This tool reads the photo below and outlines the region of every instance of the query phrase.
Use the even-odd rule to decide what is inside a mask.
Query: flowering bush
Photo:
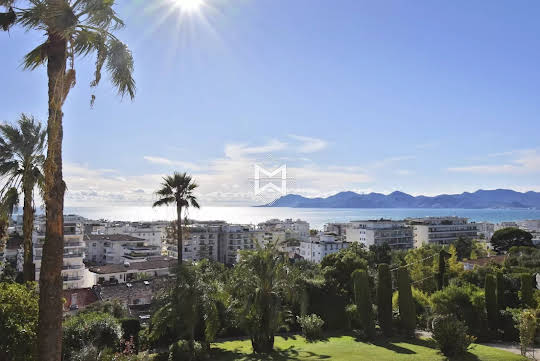
[[[320,339],[322,335],[322,329],[324,322],[319,316],[315,314],[310,314],[312,315],[297,316],[297,320],[301,327],[304,335],[308,341],[312,341]]]

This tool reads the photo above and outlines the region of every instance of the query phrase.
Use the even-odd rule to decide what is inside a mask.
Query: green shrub
[[[141,325],[139,320],[134,318],[125,318],[120,320],[121,325],[123,333],[124,340],[130,340],[132,337],[135,344],[135,348],[138,352],[140,343],[139,338],[139,332],[141,329]]]
[[[526,356],[525,355],[526,351],[531,347],[534,346],[534,341],[536,330],[536,322],[537,324],[536,312],[533,310],[523,310],[518,319],[519,335],[522,355]]]
[[[377,299],[377,309],[379,325],[382,331],[385,336],[392,336],[392,286],[391,273],[388,264],[380,264],[378,267]]]
[[[14,283],[0,283],[0,360],[19,361],[27,361],[33,359],[33,354],[36,344],[36,338],[38,318],[38,294],[34,283],[30,284],[22,285]]]
[[[398,271],[398,303],[400,318],[400,323],[403,330],[410,334],[413,334],[416,326],[416,312],[413,297],[412,298],[411,284],[408,272],[406,268],[400,268]]]
[[[463,322],[456,319],[454,315],[441,315],[434,318],[432,325],[432,338],[436,341],[439,348],[444,355],[448,357],[453,357],[466,353],[471,343],[475,342],[475,337],[467,335],[467,328]]]
[[[312,315],[297,316],[297,320],[301,327],[303,333],[305,337],[308,341],[314,341],[320,339],[322,335],[322,329],[324,322],[319,316],[315,314],[310,314]]]
[[[500,271],[498,271],[496,275],[496,279],[497,305],[498,310],[503,310],[506,308],[505,295],[504,274]]]
[[[421,328],[432,327],[427,323],[431,316],[431,304],[429,295],[419,289],[412,287],[412,294],[415,307],[416,319],[417,326]],[[399,310],[399,295],[397,291],[392,295],[392,304],[394,311]]]
[[[207,355],[206,351],[199,341],[193,341],[190,345],[190,342],[186,340],[180,340],[171,345],[169,349],[169,354],[168,361],[201,361],[207,359]]]
[[[112,315],[103,313],[83,313],[70,318],[64,322],[63,329],[63,352],[66,359],[70,358],[71,354],[84,349],[82,348],[93,346],[100,350],[108,348],[114,351],[119,350],[120,343],[122,336],[122,330],[120,324]]]
[[[465,283],[461,285],[451,284],[443,290],[435,293],[431,296],[432,309],[435,314],[452,315],[465,323],[472,334],[483,339],[489,338],[489,334],[487,324],[487,318],[485,310],[485,299],[483,290],[471,284]]]
[[[358,269],[353,272],[351,276],[353,280],[353,287],[355,303],[357,307],[358,314],[362,329],[367,338],[372,339],[375,335],[375,328],[373,311],[373,307],[371,299],[371,293],[368,276],[366,271],[362,269]]]
[[[485,280],[485,286],[484,286],[486,310],[489,327],[493,331],[497,330],[498,326],[499,313],[498,312],[496,294],[496,282],[495,277],[491,274],[487,274]]]
[[[530,273],[526,273],[521,275],[520,280],[521,282],[520,297],[522,305],[526,307],[533,308],[536,306],[533,294],[533,278]]]

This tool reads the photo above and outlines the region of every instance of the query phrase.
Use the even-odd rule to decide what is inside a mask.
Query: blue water
[[[321,229],[326,222],[344,222],[361,219],[377,219],[381,218],[394,219],[401,219],[409,217],[442,216],[459,216],[466,217],[475,222],[486,221],[494,223],[505,221],[514,221],[528,219],[540,219],[540,210],[530,209],[368,209],[286,208],[231,207],[203,207],[199,210],[190,210],[189,218],[200,220],[222,220],[233,223],[255,224],[273,218],[283,219],[287,218],[300,219],[310,222],[311,228]],[[121,207],[66,207],[66,214],[76,214],[93,219],[99,219],[137,221],[171,220],[176,217],[175,208],[159,208],[128,206]]]

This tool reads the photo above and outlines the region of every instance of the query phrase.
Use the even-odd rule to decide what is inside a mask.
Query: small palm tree
[[[41,124],[32,117],[22,114],[16,125],[6,124],[0,125],[0,175],[4,178],[5,184],[0,194],[2,198],[2,204],[8,215],[12,215],[18,204],[19,197],[22,193],[24,199],[23,212],[23,238],[24,254],[23,275],[24,281],[34,281],[35,275],[33,260],[32,233],[34,225],[34,193],[37,186],[42,186],[44,179],[42,171],[45,158],[44,153],[45,147],[46,133]]]
[[[46,210],[46,240],[43,250],[39,287],[40,291],[38,333],[38,353],[41,359],[51,361],[60,361],[62,354],[62,286],[61,271],[63,263],[63,220],[65,185],[62,172],[63,107],[69,93],[76,83],[75,60],[93,53],[97,55],[95,65],[94,79],[90,84],[93,88],[100,83],[103,68],[109,73],[112,84],[117,88],[120,95],[128,95],[133,99],[135,92],[135,82],[133,78],[134,63],[132,55],[127,46],[112,33],[125,25],[114,10],[115,0],[0,0],[0,7],[6,8],[8,12],[0,13],[0,28],[7,32],[13,25],[20,25],[28,31],[35,31],[45,35],[44,41],[26,55],[22,64],[25,69],[33,70],[41,66],[47,66],[48,90],[47,157],[44,167],[45,182],[44,199]]]
[[[177,209],[177,225],[176,230],[178,254],[178,264],[182,262],[183,247],[182,246],[183,237],[182,232],[182,213],[183,209],[187,209],[191,206],[195,208],[200,208],[196,197],[194,194],[194,190],[199,186],[191,179],[193,178],[185,173],[176,172],[171,176],[167,176],[163,178],[162,187],[155,193],[159,198],[153,205],[153,207],[175,204]]]

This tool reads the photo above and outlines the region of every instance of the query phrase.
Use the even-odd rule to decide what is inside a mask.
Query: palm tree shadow
[[[386,340],[378,339],[371,343],[374,345],[380,347],[385,348],[391,351],[401,354],[416,354],[416,352],[407,348],[394,344],[391,340]]]
[[[310,351],[301,351],[295,350],[292,346],[286,349],[276,350],[269,354],[246,354],[237,349],[231,350],[214,349],[212,353],[212,359],[227,361],[237,360],[241,359],[247,361],[276,361],[299,360],[326,360],[331,358],[330,356],[318,354]]]

